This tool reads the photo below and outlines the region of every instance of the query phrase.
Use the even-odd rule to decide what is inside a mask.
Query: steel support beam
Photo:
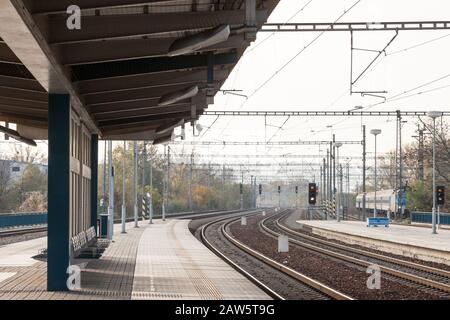
[[[184,145],[207,146],[215,145],[224,146],[230,146],[245,145],[243,146],[250,145],[248,146],[255,145],[269,146],[288,145],[329,145],[331,141],[288,141],[266,142],[257,142],[235,141],[173,141],[169,144],[174,145]],[[363,141],[336,141],[336,143],[349,144],[354,144],[361,145]]]
[[[94,10],[118,8],[122,8],[128,6],[141,6],[151,4],[161,4],[166,2],[169,3],[174,0],[149,0],[145,1],[133,0],[67,0],[48,0],[44,1],[28,0],[24,0],[32,14],[37,15],[50,14],[65,13],[68,6],[75,4],[79,6],[83,10]]]
[[[163,72],[196,68],[206,68],[208,65],[208,54],[198,54],[196,55],[191,55],[172,57],[165,57],[138,59],[130,61],[118,62],[109,62],[96,64],[73,66],[73,80],[77,82],[79,81],[110,78],[149,73],[159,73]],[[230,53],[224,53],[215,55],[214,60],[215,65],[221,65],[234,64],[238,62],[238,56],[235,51]]]
[[[265,23],[260,30],[262,32],[310,32],[353,31],[401,31],[438,30],[443,30],[450,29],[450,21],[406,21],[404,22],[353,22],[319,23]]]
[[[21,62],[25,66],[15,65],[15,69],[20,68],[25,69],[15,73],[0,73],[3,74],[20,78],[36,79],[47,92],[51,94],[70,94],[72,101],[72,107],[79,113],[87,127],[93,132],[98,132],[98,129],[90,116],[83,106],[81,98],[75,89],[70,80],[65,69],[61,67],[45,39],[43,34],[30,13],[23,4],[22,0],[0,0],[0,36]],[[66,29],[63,24],[62,29]]]
[[[90,201],[91,213],[91,218],[90,222],[92,227],[94,227],[97,231],[97,219],[98,197],[98,135],[94,133],[91,137],[91,162],[90,166],[91,172],[91,181],[90,179],[91,187]]]
[[[397,111],[205,111],[203,115],[212,116],[281,116],[359,116],[357,117],[366,116],[385,116],[389,117],[398,115]],[[400,111],[400,116],[426,116],[427,111]],[[450,111],[444,111],[442,116],[450,116]]]
[[[163,87],[168,87],[185,84],[189,84],[206,83],[206,69],[199,69],[197,70],[192,70],[182,71],[176,70],[163,73],[152,73],[131,75],[129,76],[117,78],[97,79],[77,82],[77,86],[81,94],[84,96],[94,95],[102,93],[121,92],[138,89],[147,89]],[[226,79],[230,71],[226,69],[217,69],[221,67],[217,65],[215,72],[216,79],[222,80]],[[0,75],[0,85],[2,79]]]
[[[136,36],[148,36],[157,35],[163,33],[171,33],[191,31],[192,32],[198,32],[214,28],[225,24],[232,25],[244,25],[245,21],[245,12],[242,10],[235,10],[231,11],[213,11],[191,12],[156,13],[140,14],[127,14],[94,16],[84,16],[82,22],[82,29],[74,32],[66,28],[66,21],[67,17],[64,15],[49,19],[48,24],[48,35],[47,39],[50,44],[58,44],[77,43],[91,41],[101,41],[113,39],[117,39],[136,38]],[[266,21],[268,14],[266,9],[256,11],[257,21],[261,22]]]
[[[116,61],[145,58],[167,56],[170,46],[176,38],[165,38],[157,39],[130,39],[110,41],[78,43],[54,46],[54,48],[61,55],[61,63],[64,65],[72,65],[87,64]],[[249,45],[249,41],[245,40],[243,35],[233,35],[226,41],[200,50],[205,52],[207,51],[224,50],[238,48],[244,48]]]

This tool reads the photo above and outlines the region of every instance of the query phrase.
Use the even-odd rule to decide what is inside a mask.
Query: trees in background
[[[403,164],[403,182],[407,187],[407,208],[413,211],[423,211],[430,212],[432,207],[433,192],[432,183],[432,158],[433,128],[432,121],[428,119],[424,120],[420,119],[418,125],[423,131],[423,143],[415,142],[406,145],[403,149],[403,156],[401,160]],[[449,195],[450,190],[450,125],[446,121],[436,120],[436,185],[441,185],[445,186]],[[380,162],[378,171],[378,175],[380,183],[378,189],[394,189],[396,185],[395,183],[396,173],[395,154],[392,152],[386,153]],[[450,212],[450,196],[447,196],[446,204],[442,211],[445,212]],[[373,191],[373,179],[368,179],[368,191]],[[369,172],[373,173],[373,168],[369,167]]]
[[[194,154],[194,165],[191,172],[190,160],[191,154],[181,156],[171,157],[168,188],[168,200],[166,212],[186,212],[193,211],[229,209],[240,209],[239,183],[231,177],[235,174],[232,168],[226,168],[210,167],[206,164],[198,164]],[[164,178],[167,180],[167,157],[157,151],[157,147],[147,145],[145,159],[143,149],[143,142],[138,142],[138,172],[137,176],[138,188],[138,209],[141,213],[142,205],[142,193],[152,193],[154,214],[158,215],[162,213],[163,191]],[[124,153],[122,144],[115,147],[113,151],[113,159],[115,178],[115,212],[116,218],[120,217],[122,202],[123,179],[125,178],[125,186],[127,217],[132,217],[134,212],[133,203],[133,172],[134,168],[133,157],[133,142],[127,143],[127,151]],[[99,166],[98,192],[99,198],[103,198],[104,207],[100,207],[100,211],[106,211],[108,202],[108,171],[106,171],[106,180],[103,179],[104,166],[102,162]],[[244,207],[250,207],[251,189],[250,185],[244,185]],[[125,157],[125,176],[123,172],[123,157]],[[150,180],[150,165],[152,165],[152,184]],[[145,167],[145,176],[143,171]]]
[[[5,161],[0,161],[0,212],[22,212],[45,211],[47,210],[47,174],[39,169],[35,164],[29,163],[25,168],[20,178],[13,180],[11,177],[11,162]]]

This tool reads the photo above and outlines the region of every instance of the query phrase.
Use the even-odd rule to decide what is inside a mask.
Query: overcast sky
[[[364,106],[366,110],[449,110],[450,78],[450,31],[400,31],[398,36],[386,51],[387,55],[381,57],[355,87],[355,91],[387,91],[387,102],[371,106],[384,101],[378,98],[350,94],[350,34],[346,32],[329,32],[322,35],[284,68],[280,69],[314,39],[320,33],[259,33],[256,41],[251,45],[224,85],[222,89],[237,89],[251,97],[247,100],[240,97],[219,94],[208,110],[348,110],[358,105]],[[383,152],[395,149],[395,118],[379,118],[312,117],[308,118],[291,118],[271,141],[318,140],[329,140],[332,132],[336,134],[337,140],[362,140],[361,124],[366,124],[368,133],[373,128],[380,128],[383,133],[379,136],[378,151]],[[351,22],[450,20],[450,2],[443,0],[362,0],[338,21]],[[282,117],[266,118],[270,126],[264,127],[264,117],[220,117],[200,140],[209,141],[223,140],[230,141],[263,141],[272,137],[286,118]],[[310,0],[282,0],[270,18],[270,22],[323,22],[333,22],[357,1],[343,0],[314,0],[301,10]],[[395,34],[395,31],[354,32],[354,48],[381,50]],[[204,153],[265,154],[268,150],[264,147],[231,147],[196,147]],[[377,54],[372,52],[354,51],[354,77],[358,75]],[[271,148],[270,153],[316,154],[324,151],[325,147],[296,147]],[[404,143],[412,142],[416,128],[416,118],[408,118],[403,131]],[[344,146],[341,150],[341,155],[361,155],[362,149],[358,146]],[[216,118],[211,116],[203,116],[199,122],[206,127],[210,126]],[[374,147],[373,136],[368,135],[368,151],[373,152]],[[415,90],[410,90],[440,78],[442,79]],[[261,87],[264,82],[278,71],[277,75]],[[332,131],[326,126],[333,125]]]
[[[350,70],[350,34],[346,32],[326,32],[309,45],[320,33],[259,33],[256,41],[248,49],[222,88],[242,90],[250,99],[219,93],[208,110],[348,110],[359,105],[364,106],[366,110],[449,110],[450,78],[450,31],[400,31],[398,36],[369,71],[353,88],[357,91],[387,91],[387,103],[379,98],[349,94]],[[202,116],[199,122],[206,128],[214,122],[211,128],[203,132],[200,139],[206,141],[264,141],[272,137],[272,141],[317,140],[330,140],[331,134],[335,133],[338,140],[362,140],[361,124],[366,124],[368,132],[375,127],[382,130],[378,145],[379,152],[386,152],[395,149],[395,118],[364,118],[328,117],[290,118],[280,131],[277,127],[286,121],[285,117],[267,118],[268,127],[264,123],[264,117],[220,117]],[[282,0],[270,18],[269,22],[332,22],[342,15],[340,22],[353,22],[450,20],[450,0],[362,0],[344,15],[342,14],[355,4],[356,0]],[[321,154],[327,149],[317,146],[274,147],[269,150],[265,147],[195,147],[202,154],[224,153],[229,154]],[[394,35],[395,31],[354,32],[354,46],[361,49],[381,50]],[[372,52],[354,51],[354,76],[358,75],[376,54]],[[403,130],[405,143],[411,142],[416,129],[416,119],[408,118]],[[361,155],[361,146],[343,146],[340,155]],[[373,136],[368,135],[368,152],[374,152]],[[188,126],[188,140],[194,139]],[[297,55],[292,62],[282,69],[285,63]],[[263,85],[271,77],[270,81]]]

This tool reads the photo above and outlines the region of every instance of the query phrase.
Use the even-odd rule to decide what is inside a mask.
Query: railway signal
[[[317,187],[316,183],[309,183],[308,194],[308,201],[310,205],[315,205],[317,200]]]
[[[295,186],[295,193],[298,194],[298,186]]]
[[[240,183],[240,193],[242,196],[243,192],[243,185],[244,184]]]
[[[281,191],[281,186],[278,186],[278,192],[280,195]]]
[[[262,193],[262,184],[259,184],[259,195],[263,194]]]
[[[445,203],[445,187],[443,186],[437,186],[436,189],[436,205],[439,206],[443,206]]]

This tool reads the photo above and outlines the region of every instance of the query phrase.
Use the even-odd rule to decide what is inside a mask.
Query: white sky
[[[375,90],[388,91],[387,98],[392,97],[436,79],[446,77],[441,80],[400,96],[398,100],[370,107],[383,99],[349,94],[350,70],[350,32],[329,32],[324,34],[255,94],[255,90],[320,33],[259,33],[256,41],[247,51],[224,85],[222,89],[238,89],[251,98],[247,100],[236,96],[218,94],[214,104],[207,110],[261,110],[265,111],[288,110],[348,110],[358,105],[366,106],[366,110],[401,110],[406,111],[449,110],[450,78],[450,30],[438,31],[400,31],[398,36],[387,50],[387,56],[380,57],[371,69],[355,86],[354,91]],[[374,150],[373,136],[368,133],[374,127],[383,131],[378,140],[378,151],[383,152],[395,149],[395,118],[323,117],[298,118],[292,117],[272,140],[289,141],[300,140],[330,140],[331,132],[326,125],[332,125],[337,140],[362,140],[361,123],[366,124],[368,136],[368,153]],[[362,0],[339,21],[341,22],[414,21],[450,21],[450,2],[443,0]],[[265,133],[264,117],[220,117],[200,139],[206,141],[264,141]],[[304,10],[296,15],[290,22],[333,22],[357,0],[313,0]],[[381,50],[394,35],[394,31],[354,32],[354,46],[358,48]],[[282,23],[287,21],[309,1],[281,0],[268,21]],[[253,154],[265,154],[265,148],[260,146],[242,147],[197,147],[198,151],[204,153]],[[316,154],[326,148],[297,146],[270,149],[270,153]],[[360,73],[377,53],[354,51],[354,76]],[[415,118],[408,118],[408,123],[404,125],[403,136],[405,143],[411,142],[416,129]],[[341,150],[341,155],[361,155],[362,148],[358,146],[344,146]],[[285,121],[285,117],[266,118],[269,125],[279,126]],[[216,118],[212,116],[202,116],[199,122],[207,128]],[[404,98],[409,95],[449,85],[440,90]],[[267,140],[279,129],[267,126]],[[440,37],[441,39],[404,51],[402,50]]]
[[[346,32],[328,32],[324,34],[256,93],[255,90],[316,37],[319,33],[259,33],[257,39],[246,52],[224,85],[222,89],[238,89],[251,98],[247,100],[237,96],[219,94],[208,110],[309,110],[348,110],[360,104],[368,110],[449,110],[450,78],[450,30],[444,31],[402,31],[386,51],[387,55],[380,58],[363,78],[355,86],[354,90],[386,90],[389,98],[434,80],[443,79],[398,97],[402,99],[370,107],[382,99],[349,94],[350,70],[350,34]],[[384,152],[395,149],[395,118],[377,118],[312,117],[306,118],[292,117],[271,141],[318,140],[330,140],[332,132],[336,134],[337,140],[362,140],[361,124],[367,125],[369,156],[374,148],[373,137],[368,132],[373,128],[383,129],[379,137],[378,150]],[[450,0],[362,0],[339,21],[353,22],[450,20]],[[269,139],[286,119],[282,117],[267,118],[268,128],[264,124],[264,117],[221,117],[200,138],[205,141],[264,141],[265,136]],[[303,11],[297,12],[310,0],[282,0],[270,18],[270,22],[301,22],[333,22],[358,0],[313,0]],[[274,147],[269,151],[264,146],[195,147],[198,153],[205,154],[225,153],[230,154],[316,154],[325,152],[325,147],[314,146]],[[354,46],[358,48],[381,50],[394,35],[394,31],[356,32],[354,36]],[[359,74],[376,53],[354,52],[354,75]],[[403,131],[404,143],[412,142],[416,127],[414,118],[408,118]],[[343,146],[340,155],[361,155],[361,146]],[[202,116],[199,122],[206,127],[210,126],[216,117]],[[442,87],[445,88],[418,95],[409,95]],[[193,140],[191,129],[187,127],[188,140]],[[333,125],[333,130],[327,129],[327,125]]]

